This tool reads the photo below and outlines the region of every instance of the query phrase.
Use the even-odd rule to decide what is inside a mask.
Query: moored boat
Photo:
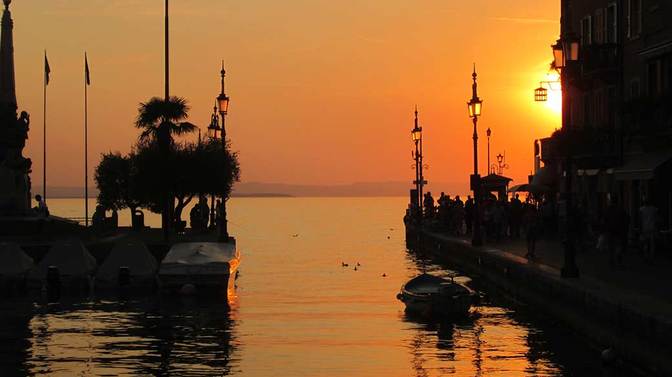
[[[92,256],[80,240],[74,239],[69,239],[56,242],[44,257],[32,270],[29,276],[29,282],[33,288],[46,288],[46,289],[60,292],[62,288],[72,293],[84,293],[90,291],[94,273],[96,269],[97,265],[96,259]]]
[[[475,292],[471,289],[454,281],[425,273],[423,273],[406,282],[401,288],[401,292],[396,297],[406,305],[406,311],[411,314],[426,316],[462,316],[468,314],[475,296]]]
[[[233,287],[236,271],[240,262],[240,255],[234,239],[230,238],[228,242],[186,242],[173,245],[161,263],[159,270],[159,278],[162,290],[185,293],[216,290],[227,294],[229,289]]]
[[[156,272],[158,268],[156,260],[144,243],[134,240],[125,240],[116,243],[105,260],[96,273],[96,278],[95,282],[96,288],[106,289],[113,288],[129,288],[135,290],[139,289],[143,290],[155,288],[156,284]]]
[[[0,243],[0,294],[5,294],[25,288],[28,274],[34,265],[32,258],[25,254],[18,244],[14,243]]]

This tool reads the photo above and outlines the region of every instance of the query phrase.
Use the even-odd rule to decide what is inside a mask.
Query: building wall
[[[633,217],[633,223],[637,221],[637,210],[644,195],[656,201],[656,205],[670,217],[672,205],[672,189],[664,177],[672,175],[672,163],[665,163],[655,167],[655,178],[644,180],[640,178],[616,178],[613,171],[644,155],[672,150],[672,0],[560,0],[569,31],[581,41],[579,61],[575,69],[565,71],[570,85],[565,86],[568,114],[562,128],[570,132],[571,143],[584,145],[573,152],[573,176],[575,182],[580,181],[578,196],[588,202],[604,203],[606,197],[618,197]],[[542,159],[547,167],[558,174],[557,182],[562,182],[563,160],[562,137],[555,135],[542,143]],[[598,182],[610,182],[606,190],[596,193],[589,180],[594,178],[580,177],[580,171],[599,169]],[[563,191],[560,183],[558,190]]]

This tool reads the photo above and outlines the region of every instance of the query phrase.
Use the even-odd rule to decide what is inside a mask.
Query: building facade
[[[572,70],[568,70],[564,87],[563,124],[561,129],[548,138],[541,140],[540,157],[544,164],[545,173],[558,190],[562,191],[567,156],[571,156],[572,190],[585,211],[599,218],[611,198],[618,200],[630,214],[633,221],[637,220],[637,210],[645,199],[659,208],[664,229],[668,229],[672,223],[672,99],[672,23],[665,20],[672,20],[672,0],[562,0],[562,25],[565,33],[579,42],[579,58]]]

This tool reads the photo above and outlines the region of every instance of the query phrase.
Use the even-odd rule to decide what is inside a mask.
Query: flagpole
[[[84,102],[84,113],[85,117],[84,128],[84,159],[85,181],[85,225],[88,229],[89,222],[88,213],[89,213],[88,208],[88,85],[89,81],[88,76],[88,60],[85,53],[85,58],[84,91],[85,95]]]
[[[43,97],[43,118],[44,122],[43,127],[43,199],[46,203],[47,195],[47,141],[47,96],[48,74],[46,70],[47,55],[45,49],[45,70],[43,80],[44,80]]]
[[[169,0],[165,0],[165,96],[166,102],[169,98],[169,82],[170,78],[169,71],[170,64],[169,59]]]

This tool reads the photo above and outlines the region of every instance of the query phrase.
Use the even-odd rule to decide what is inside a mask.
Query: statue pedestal
[[[28,215],[31,209],[30,204],[30,198],[29,179],[28,175],[20,171],[14,170],[4,166],[0,166],[0,216],[17,216]]]

